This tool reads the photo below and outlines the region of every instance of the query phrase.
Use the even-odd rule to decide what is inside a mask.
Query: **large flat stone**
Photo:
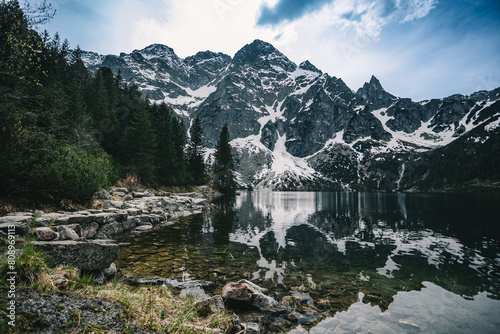
[[[66,240],[64,241],[36,241],[31,243],[35,246],[41,247],[43,251],[47,253],[50,261],[56,263],[67,265],[74,265],[83,270],[87,270],[91,271],[109,268],[111,264],[118,258],[119,250],[119,245],[111,243],[107,240],[94,240],[91,242],[84,242],[78,241]]]
[[[0,231],[7,233],[13,226],[15,230],[15,234],[20,235],[33,235],[30,228],[30,224],[34,218],[31,214],[27,213],[26,214],[8,215],[9,216],[0,217]]]

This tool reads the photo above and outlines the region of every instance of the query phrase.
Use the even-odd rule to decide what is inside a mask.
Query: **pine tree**
[[[154,176],[154,166],[157,142],[156,141],[156,134],[151,120],[147,101],[141,101],[137,109],[132,112],[131,118],[129,124],[125,129],[122,139],[121,147],[124,150],[125,164],[131,173],[137,174],[145,182],[152,183]]]
[[[231,146],[229,142],[229,134],[227,124],[222,128],[216,148],[214,166],[213,165],[214,178],[213,182],[215,190],[216,189],[224,195],[229,195],[234,194],[236,187],[234,172],[234,164],[231,152]]]
[[[187,171],[186,161],[183,149],[185,143],[184,126],[172,115],[172,111],[164,103],[152,107],[152,119],[156,130],[158,143],[156,159],[156,173],[158,182],[162,185],[172,186],[173,185],[184,185],[190,183],[190,176]]]
[[[204,161],[204,149],[202,140],[203,136],[203,132],[200,119],[197,116],[191,127],[190,132],[190,138],[187,150],[188,168],[192,175],[196,185],[200,185],[206,183],[206,167]]]

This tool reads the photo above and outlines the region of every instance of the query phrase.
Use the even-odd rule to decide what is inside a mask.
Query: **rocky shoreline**
[[[75,266],[79,271],[93,273],[95,283],[102,284],[113,277],[130,286],[168,286],[170,290],[181,296],[192,294],[200,299],[194,307],[199,315],[206,316],[222,310],[237,311],[240,316],[232,315],[231,333],[256,333],[280,330],[281,326],[289,326],[301,317],[268,295],[266,290],[247,280],[227,283],[221,294],[211,297],[204,293],[213,291],[214,282],[196,281],[178,282],[169,278],[149,277],[137,277],[119,274],[114,262],[119,256],[119,245],[113,238],[125,233],[139,233],[174,223],[183,217],[212,210],[207,193],[195,192],[178,194],[168,193],[154,193],[150,191],[128,191],[124,188],[113,188],[110,193],[103,190],[96,195],[103,208],[47,213],[39,211],[14,213],[0,218],[0,236],[5,237],[14,227],[17,236],[35,238],[30,243],[47,253],[49,264]],[[87,298],[70,293],[61,294],[57,292],[42,293],[29,288],[19,289],[18,298],[18,309],[28,321],[22,329],[42,333],[63,332],[70,329],[75,333],[90,328],[105,328],[111,332],[122,332],[124,311],[120,302],[97,298]],[[75,279],[62,274],[56,274],[49,276],[57,291],[64,291]],[[148,329],[133,324],[127,328],[140,333],[150,333]],[[216,329],[199,328],[193,332],[224,333]]]
[[[96,194],[96,199],[102,203],[100,209],[94,209],[45,213],[41,211],[27,212],[16,212],[0,218],[0,236],[6,236],[9,231],[15,230],[15,235],[23,237],[33,237],[37,240],[31,243],[41,248],[47,253],[51,262],[66,265],[73,265],[84,271],[100,271],[108,269],[118,257],[119,247],[112,238],[123,233],[138,233],[149,230],[155,226],[171,224],[183,217],[204,212],[211,209],[207,196],[200,192],[183,193],[179,194],[160,192],[156,194],[149,190],[139,191],[129,191],[125,188],[112,188],[111,194],[103,189]]]

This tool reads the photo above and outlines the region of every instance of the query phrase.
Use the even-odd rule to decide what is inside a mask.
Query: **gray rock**
[[[98,213],[91,216],[92,222],[95,222],[101,225],[108,223],[114,220],[115,220],[116,214],[111,213],[107,212],[101,212],[103,213]]]
[[[59,239],[62,240],[76,240],[80,239],[80,237],[73,228],[64,225],[62,226],[57,226],[56,229],[58,234],[59,232]],[[75,226],[80,226],[78,225],[72,225]]]
[[[154,227],[151,225],[141,225],[143,226],[139,226],[135,228],[135,230],[140,231],[145,231],[150,230]]]
[[[192,201],[193,205],[206,206],[209,204],[207,199],[203,198],[194,198]]]
[[[33,214],[35,216],[42,216],[44,213],[44,211],[40,210],[35,210]]]
[[[102,200],[109,200],[113,199],[113,198],[108,191],[104,190],[105,189],[100,189],[94,194],[94,198],[96,198]]]
[[[126,210],[126,211],[129,217],[132,217],[137,216],[142,214],[142,210],[137,208],[129,208],[127,209]]]
[[[65,225],[69,223],[69,216],[68,214],[56,213],[47,213],[36,219],[37,223],[43,226],[52,225]]]
[[[49,227],[39,227],[34,229],[35,237],[36,235],[37,240],[42,241],[49,241],[58,239],[60,235]]]
[[[95,240],[90,242],[68,241],[36,241],[31,243],[35,246],[40,247],[48,254],[49,259],[51,262],[66,265],[74,265],[80,269],[92,271],[97,270],[102,270],[110,267],[110,266],[118,257],[119,249],[118,245],[110,243],[108,240]]]
[[[95,221],[94,215],[86,214],[83,212],[79,212],[68,216],[67,224],[85,224],[93,222]]]
[[[75,203],[68,199],[63,199],[62,201],[61,199],[60,205],[63,210],[70,211],[77,211],[78,209],[78,208]]]
[[[247,280],[240,280],[238,283],[232,282],[225,285],[222,291],[222,297],[229,302],[233,304],[241,303],[244,305],[250,306],[255,308],[262,312],[277,313],[286,311],[286,308],[281,305],[271,297],[264,294],[266,290]]]
[[[149,196],[150,195],[146,192],[142,192],[134,191],[132,195],[133,195],[133,198],[141,198]]]
[[[96,236],[99,226],[99,224],[95,222],[91,222],[93,223],[82,224],[78,224],[71,226],[75,231],[79,237],[86,239],[92,239]]]
[[[194,304],[194,308],[197,310],[198,314],[204,317],[217,312],[224,309],[224,304],[222,299],[221,296],[213,296],[215,297],[208,298],[200,301]]]
[[[31,213],[24,213],[16,215],[11,215],[0,217],[0,231],[7,233],[13,226],[16,234],[17,235],[29,236],[33,234],[32,233],[30,227],[33,217]]]
[[[174,199],[166,197],[162,197],[159,201],[162,208],[168,211],[175,211],[179,210],[180,206],[178,202]]]
[[[127,196],[127,194],[123,192],[114,192],[113,195],[118,197],[123,198],[126,196]]]
[[[110,266],[109,268],[103,270],[102,272],[106,279],[108,279],[115,276],[117,272],[117,267],[115,263],[113,261]]]
[[[114,200],[103,200],[103,208],[106,209],[115,208],[120,209],[122,208],[124,203],[120,201]]]

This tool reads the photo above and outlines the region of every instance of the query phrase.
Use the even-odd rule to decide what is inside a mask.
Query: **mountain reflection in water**
[[[452,326],[459,326],[461,332],[473,331],[492,332],[500,323],[495,311],[500,308],[500,227],[498,223],[500,194],[412,194],[309,192],[240,192],[234,203],[221,203],[212,212],[194,217],[182,223],[127,238],[130,246],[122,248],[118,266],[134,275],[170,277],[179,280],[209,280],[218,282],[217,293],[227,281],[247,278],[268,289],[273,297],[298,310],[293,333],[312,332],[353,331],[356,327],[379,328],[374,332],[408,332],[438,330],[448,332]],[[436,323],[437,314],[445,320]]]

